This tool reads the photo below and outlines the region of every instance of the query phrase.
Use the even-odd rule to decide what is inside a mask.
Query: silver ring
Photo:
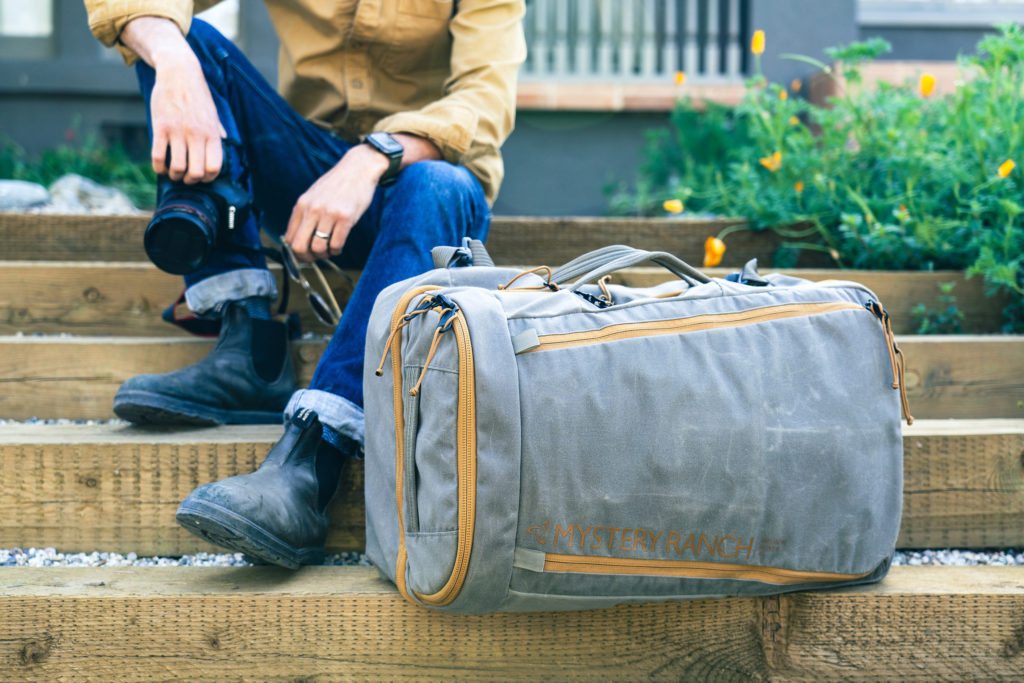
[[[329,240],[331,238],[331,234],[329,233],[324,233],[320,231],[316,230],[315,232],[314,230],[314,236],[325,240]]]

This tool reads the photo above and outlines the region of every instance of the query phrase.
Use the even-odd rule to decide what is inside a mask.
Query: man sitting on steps
[[[211,197],[221,225],[203,262],[185,273],[186,303],[197,315],[220,319],[220,338],[210,355],[195,365],[162,375],[141,375],[124,382],[114,401],[117,415],[142,424],[207,424],[285,421],[285,432],[257,471],[199,487],[180,505],[177,520],[191,531],[222,546],[289,568],[321,561],[328,524],[326,510],[347,460],[361,453],[363,434],[362,373],[366,325],[376,295],[386,286],[430,269],[433,245],[459,245],[464,237],[485,238],[503,170],[499,148],[513,127],[516,74],[526,54],[522,30],[523,0],[346,0],[342,2],[266,0],[280,42],[278,95],[231,42],[191,14],[216,2],[181,0],[85,0],[91,29],[103,44],[116,46],[129,64],[134,63],[149,115],[153,166],[159,177],[158,205],[194,216],[204,197]],[[279,238],[300,262],[329,258],[343,268],[362,268],[362,275],[308,388],[296,391],[286,326],[270,316],[277,287],[260,250],[260,227]],[[221,197],[239,187],[253,210],[240,212]],[[169,253],[182,248],[173,239],[159,247]]]

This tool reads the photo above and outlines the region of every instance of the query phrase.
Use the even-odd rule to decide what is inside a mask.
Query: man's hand
[[[370,205],[380,178],[389,166],[389,159],[368,144],[353,146],[332,169],[318,179],[296,202],[284,238],[292,248],[299,260],[309,262],[340,254],[350,231]],[[404,147],[402,168],[418,161],[440,158],[440,151],[432,142],[416,136],[400,134],[394,136]]]
[[[389,166],[386,157],[367,145],[356,145],[350,149],[332,169],[322,176],[298,199],[291,215],[284,239],[289,243],[299,260],[308,262],[340,254],[350,231],[369,206],[380,178]],[[324,239],[322,235],[329,235],[329,239]]]
[[[210,182],[218,176],[223,161],[221,140],[226,134],[220,122],[215,105],[198,60],[175,23],[165,18],[146,16],[134,19],[126,25],[120,39],[156,71],[156,77],[150,103],[153,138],[151,155],[154,171],[158,174],[166,174],[173,180],[182,180],[186,183]]]

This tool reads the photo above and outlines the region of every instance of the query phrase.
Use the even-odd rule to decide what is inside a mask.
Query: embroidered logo
[[[532,534],[540,545],[546,545],[546,536],[548,531],[549,525],[548,521],[544,521],[541,526],[533,526],[526,529],[527,533]]]

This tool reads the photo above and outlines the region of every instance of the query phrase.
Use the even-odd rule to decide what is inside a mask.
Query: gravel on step
[[[127,426],[132,424],[125,420],[115,419],[100,420],[94,419],[69,419],[65,418],[55,419],[41,419],[36,417],[32,417],[24,420],[0,419],[0,425],[59,425],[63,426],[72,425],[104,425]]]
[[[27,567],[99,567],[154,566],[161,567],[184,566],[219,567],[236,567],[253,566],[254,563],[240,553],[222,554],[201,552],[194,555],[186,555],[179,557],[140,557],[134,552],[125,554],[102,552],[80,553],[62,553],[52,548],[26,548],[0,549],[0,567],[8,566]],[[351,552],[329,555],[325,558],[324,565],[339,566],[370,566],[369,561],[364,554]]]
[[[910,550],[896,552],[893,565],[916,566],[1024,566],[1024,548],[1012,548],[1010,549],[996,549],[979,551],[967,550],[940,549]]]
[[[62,567],[135,566],[212,566],[229,567],[252,566],[252,562],[240,553],[229,554],[201,553],[179,557],[140,557],[135,553],[124,554],[103,552],[81,553],[61,553],[52,548],[0,549],[0,566]],[[893,565],[901,566],[1024,566],[1024,548],[978,551],[949,549],[900,551],[896,552]],[[369,566],[370,562],[364,554],[352,552],[328,555],[323,564],[334,566]]]

